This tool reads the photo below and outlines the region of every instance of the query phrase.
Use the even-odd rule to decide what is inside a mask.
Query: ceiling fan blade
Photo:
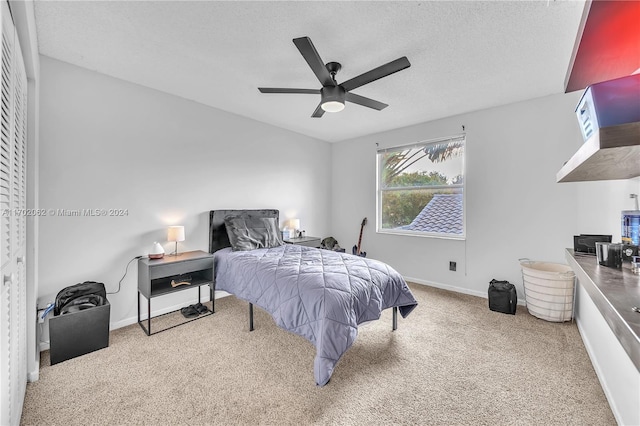
[[[321,103],[320,103],[314,112],[311,117],[314,118],[321,118],[325,112],[321,107]]]
[[[309,37],[300,37],[292,40],[308,64],[323,86],[335,86],[336,84],[319,55]]]
[[[301,94],[320,94],[320,89],[308,89],[286,88],[265,88],[259,87],[258,90],[262,93],[268,93]]]
[[[378,110],[382,110],[389,105],[372,99],[357,95],[353,93],[347,92],[345,99],[350,102],[355,103],[367,107]]]
[[[411,65],[406,57],[402,57],[360,75],[340,84],[346,91],[349,91],[359,87],[407,68]]]

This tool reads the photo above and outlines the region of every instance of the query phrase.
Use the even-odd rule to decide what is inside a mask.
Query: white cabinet
[[[597,375],[617,422],[622,425],[640,425],[640,356],[640,342],[638,338],[638,323],[633,315],[640,315],[629,309],[640,301],[640,279],[628,272],[597,266],[595,257],[583,258],[573,255],[572,250],[568,250],[566,259],[576,274],[577,280],[575,308],[574,315],[583,341]]]
[[[640,374],[605,320],[591,299],[582,285],[578,281],[575,313],[575,317],[580,333],[597,375],[616,419],[620,425],[640,425]]]

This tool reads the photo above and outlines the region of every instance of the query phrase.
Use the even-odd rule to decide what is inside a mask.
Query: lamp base
[[[175,244],[175,248],[174,252],[169,255],[173,256],[177,256],[175,257],[179,256],[177,244],[179,243],[176,240]]]

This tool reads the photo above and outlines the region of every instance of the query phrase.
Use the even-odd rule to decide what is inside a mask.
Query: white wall
[[[212,209],[278,208],[282,218],[297,216],[308,235],[328,236],[330,221],[330,144],[97,73],[46,57],[41,57],[40,174],[40,209],[129,209],[125,217],[42,217],[40,221],[40,301],[52,300],[61,288],[87,280],[104,281],[108,291],[114,291],[128,261],[137,255],[146,255],[155,240],[163,243],[167,252],[174,248],[166,240],[166,226],[180,223],[186,228],[186,241],[178,245],[180,250],[208,250],[208,212]],[[119,293],[110,297],[112,328],[134,322],[137,312],[137,267],[133,263]],[[195,295],[179,294],[153,300],[153,311],[160,310]]]
[[[146,254],[155,239],[166,244],[165,226],[178,223],[186,225],[187,240],[179,246],[181,250],[207,249],[207,210],[219,208],[279,208],[284,216],[298,216],[308,235],[335,236],[347,250],[357,241],[360,222],[365,215],[370,221],[363,239],[363,249],[372,257],[386,261],[410,279],[483,296],[491,278],[506,279],[516,284],[523,298],[518,258],[564,262],[563,248],[572,246],[575,233],[610,233],[620,240],[620,210],[632,208],[628,193],[640,193],[640,180],[556,184],[555,173],[582,143],[573,111],[580,94],[557,95],[461,115],[334,144],[330,144],[47,58],[42,56],[40,190],[39,207],[47,209],[120,208],[129,209],[127,217],[43,217],[40,222],[40,301],[52,300],[59,289],[89,279],[105,282],[109,290],[114,290],[127,262],[136,255]],[[467,240],[463,241],[375,234],[375,146],[386,147],[461,133],[464,124],[467,136]],[[136,316],[136,268],[133,264],[119,294],[111,296],[113,327],[130,323]],[[153,302],[159,310],[183,301],[173,297]],[[458,272],[447,270],[450,259],[458,263]]]
[[[371,257],[385,261],[411,280],[486,297],[488,284],[492,278],[508,280],[517,285],[519,296],[523,298],[521,273],[518,258],[526,258],[564,263],[564,248],[573,246],[573,235],[577,233],[613,233],[615,241],[620,239],[620,210],[631,208],[628,192],[638,192],[639,180],[592,183],[556,183],[556,173],[578,148],[582,142],[574,112],[580,92],[546,97],[470,113],[346,141],[332,146],[333,183],[332,188],[332,232],[343,247],[351,247],[357,240],[360,222],[364,216],[370,220],[363,237],[363,249]],[[464,124],[467,136],[466,159],[466,215],[467,237],[465,241],[381,234],[375,233],[376,145],[382,148],[459,134]],[[448,271],[449,261],[457,261],[457,272]]]
[[[573,183],[576,188],[578,199],[576,219],[581,233],[611,234],[613,241],[621,241],[621,210],[635,210],[635,201],[629,197],[629,194],[640,194],[640,177],[632,179],[617,181],[608,181],[592,182],[587,184]]]

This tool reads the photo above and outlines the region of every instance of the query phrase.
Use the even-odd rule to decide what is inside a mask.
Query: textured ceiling
[[[41,1],[34,2],[40,54],[327,141],[334,142],[476,110],[561,92],[584,5],[583,1],[512,1],[340,2],[148,1]],[[260,94],[256,87],[320,88],[320,84],[292,42],[293,37],[310,36],[324,62],[337,61],[344,65],[337,77],[339,83],[402,56],[407,56],[412,64],[410,68],[356,89],[354,93],[388,103],[389,107],[379,112],[349,102],[343,112],[325,115],[319,119],[310,117],[319,102],[319,95]]]

